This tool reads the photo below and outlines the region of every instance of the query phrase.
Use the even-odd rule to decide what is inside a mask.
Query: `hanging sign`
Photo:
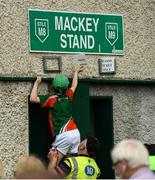
[[[99,14],[75,12],[64,12],[37,10],[29,10],[28,15],[29,13],[29,32],[30,48],[30,52],[42,52],[65,53],[75,53],[98,54],[106,54],[119,55],[123,55],[124,49],[124,44],[123,21],[123,17],[120,15],[103,14]]]

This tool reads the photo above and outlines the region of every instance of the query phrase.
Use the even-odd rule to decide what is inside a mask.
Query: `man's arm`
[[[78,73],[83,71],[84,67],[83,69],[83,66],[80,67],[75,70],[74,76],[72,82],[71,88],[73,92],[76,90],[78,83]]]
[[[39,85],[40,85],[42,78],[41,77],[37,77],[37,78],[33,86],[30,96],[30,101],[36,103],[40,103],[40,98],[38,96]]]
[[[71,169],[66,163],[62,161],[58,164],[58,151],[55,149],[50,149],[47,157],[48,157],[49,160],[48,171],[54,174],[54,175],[58,175],[62,177],[65,177],[70,173]]]
[[[58,157],[58,153],[56,149],[50,149],[47,156],[49,160],[48,169],[49,173],[52,169],[53,172],[54,170],[56,175],[58,173],[56,172],[55,169],[57,166]]]

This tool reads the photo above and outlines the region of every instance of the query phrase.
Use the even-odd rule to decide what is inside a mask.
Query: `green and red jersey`
[[[53,136],[58,134],[62,132],[74,129],[78,128],[77,127],[72,117],[72,109],[73,91],[70,89],[69,88],[66,92],[66,94],[62,95],[51,96],[46,98],[42,97],[40,97],[40,100],[42,107],[47,107],[49,111],[49,118],[48,118],[50,126],[51,131]]]

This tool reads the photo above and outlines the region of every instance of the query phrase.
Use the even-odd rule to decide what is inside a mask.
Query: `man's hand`
[[[48,155],[47,156],[50,161],[50,167],[55,168],[57,166],[58,158],[58,153],[57,149],[49,149]]]

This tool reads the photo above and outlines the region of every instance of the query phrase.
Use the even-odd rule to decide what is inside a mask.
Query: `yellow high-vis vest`
[[[86,156],[78,156],[76,157],[71,157],[66,159],[65,162],[71,169],[70,173],[68,174],[67,179],[96,179],[100,174],[100,170],[94,159]]]
[[[155,155],[150,155],[149,158],[150,166],[150,170],[151,170],[155,171]]]

